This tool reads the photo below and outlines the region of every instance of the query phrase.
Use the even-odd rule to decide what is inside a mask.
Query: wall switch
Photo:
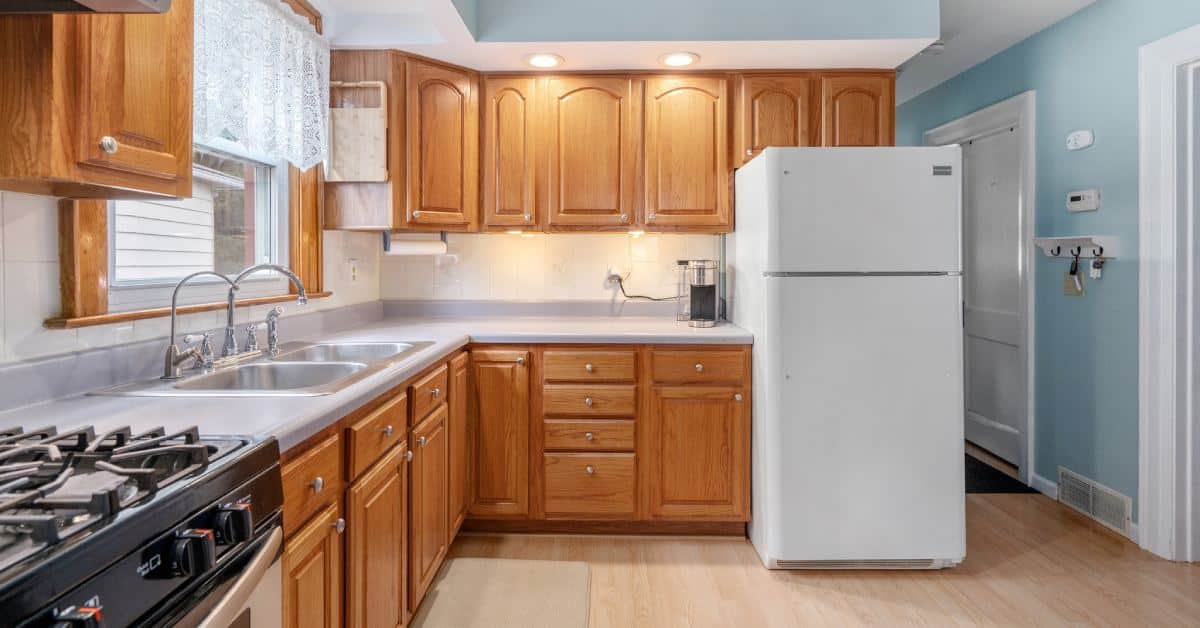
[[[1079,273],[1074,273],[1064,272],[1063,293],[1066,296],[1076,296],[1074,297],[1084,296],[1084,282],[1083,275]]]

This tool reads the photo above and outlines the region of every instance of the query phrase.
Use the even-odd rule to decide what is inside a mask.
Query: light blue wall
[[[1054,481],[1060,464],[1136,498],[1138,479],[1137,319],[1138,85],[1138,47],[1200,22],[1200,0],[1101,0],[1084,10],[897,108],[897,142],[906,145],[920,145],[924,131],[1027,90],[1037,91],[1037,216],[1035,230],[1038,235],[1106,234],[1120,236],[1125,258],[1106,265],[1103,280],[1087,282],[1084,299],[1062,296],[1064,263],[1039,257],[1036,267],[1036,473]],[[1099,212],[1070,215],[1064,210],[1065,196],[1070,190],[1101,187],[1104,204]],[[1066,136],[1073,129],[1094,129],[1097,144],[1084,152],[1067,153]]]
[[[478,39],[477,16],[479,0],[451,0],[453,4],[472,36]]]
[[[700,0],[453,0],[466,20],[470,8],[474,8],[472,28],[477,40],[495,42],[568,41],[806,40],[938,38],[940,31],[939,0]]]

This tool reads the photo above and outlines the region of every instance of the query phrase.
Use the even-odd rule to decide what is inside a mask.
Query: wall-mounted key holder
[[[1069,267],[1064,276],[1063,290],[1066,296],[1083,296],[1084,290],[1083,273],[1085,269],[1090,279],[1101,279],[1103,269],[1107,261],[1118,257],[1120,243],[1116,236],[1061,236],[1059,237],[1034,237],[1034,244],[1042,249],[1047,257],[1056,258],[1069,262]]]

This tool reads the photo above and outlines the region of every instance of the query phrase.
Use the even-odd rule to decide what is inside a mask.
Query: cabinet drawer
[[[602,382],[633,382],[635,377],[636,353],[631,350],[546,350],[543,357],[545,381]]]
[[[356,478],[365,471],[386,452],[406,437],[407,395],[400,394],[348,428],[347,432],[349,465],[351,479]]]
[[[651,353],[650,362],[651,374],[656,383],[680,384],[691,383],[742,383],[747,375],[747,353],[741,350],[722,351],[718,350],[656,350]]]
[[[548,415],[613,416],[634,416],[636,403],[636,387],[632,385],[589,385],[547,384],[543,391],[543,413]]]
[[[334,434],[312,448],[297,459],[287,464],[282,470],[282,481],[284,493],[284,505],[283,509],[285,534],[295,530],[317,511],[329,504],[337,502],[342,491],[341,452],[341,442],[338,435]]]
[[[442,365],[419,380],[410,387],[410,393],[412,409],[412,425],[418,424],[435,408],[444,402],[447,397],[448,385],[448,367]]]
[[[634,454],[629,453],[585,454],[561,453],[547,453],[544,458],[545,500],[545,511],[547,515],[579,515],[610,516],[629,515],[635,512],[636,463]]]
[[[544,447],[548,450],[587,450],[610,451],[633,451],[635,447],[635,423],[631,420],[586,420],[564,419],[545,419],[544,424]]]

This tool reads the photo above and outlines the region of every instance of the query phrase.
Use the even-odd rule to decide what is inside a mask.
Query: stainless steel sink
[[[305,389],[312,389],[336,383],[366,369],[367,364],[348,362],[266,362],[245,364],[182,381],[174,386],[178,390],[289,392]]]
[[[432,344],[428,342],[409,343],[397,342],[380,342],[378,343],[332,343],[314,344],[299,349],[283,352],[275,359],[280,361],[301,362],[350,362],[371,363],[383,360],[394,360],[402,358]]]

